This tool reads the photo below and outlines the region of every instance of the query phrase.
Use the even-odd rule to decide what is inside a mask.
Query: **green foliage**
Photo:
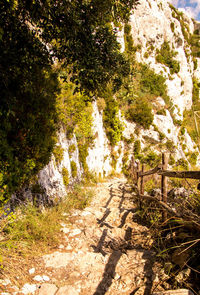
[[[111,160],[112,158],[111,163],[111,165],[114,170],[116,169],[117,161],[119,157],[119,156],[116,151],[112,150],[111,155]]]
[[[185,110],[183,114],[184,118],[182,125],[182,126],[186,128],[189,134],[193,141],[194,141],[197,143],[198,143],[199,135],[197,128],[198,123],[199,125],[199,117],[195,115],[195,112],[199,112],[200,111],[199,92],[200,83],[194,78],[193,79],[193,85],[192,98],[193,102],[192,109],[188,110]]]
[[[124,154],[123,158],[122,159],[122,170],[123,174],[127,177],[129,176],[129,170],[128,172],[129,164],[128,166],[129,158],[129,153],[127,150]]]
[[[44,192],[44,190],[41,185],[37,182],[31,185],[31,193],[34,194],[43,194]]]
[[[148,129],[152,123],[154,118],[152,113],[152,109],[151,107],[145,99],[135,100],[134,104],[131,104],[127,111],[126,115],[126,119],[137,123],[144,127],[146,129]]]
[[[126,71],[127,63],[120,51],[120,47],[116,37],[116,31],[110,23],[127,22],[129,18],[131,9],[134,8],[138,1],[137,0],[119,1],[113,0],[93,1],[91,6],[91,1],[70,1],[58,2],[55,6],[53,1],[48,1],[44,3],[32,0],[27,2],[18,0],[18,4],[14,10],[21,18],[21,22],[26,23],[27,19],[39,29],[41,41],[45,44],[51,44],[51,53],[49,53],[49,58],[56,57],[65,60],[65,66],[71,73],[71,79],[76,82],[78,88],[84,89],[88,92],[94,92],[98,89],[103,89],[109,80],[114,80],[117,76]],[[11,4],[14,0],[9,2]]]
[[[1,237],[0,250],[0,265],[3,269],[5,276],[9,275],[10,281],[16,280],[16,275],[23,286],[25,273],[21,271],[27,263],[28,259],[32,259],[44,253],[47,253],[60,244],[62,239],[60,223],[64,221],[66,223],[70,222],[65,215],[70,213],[72,209],[82,209],[89,205],[93,196],[92,190],[85,187],[75,186],[74,190],[68,193],[67,197],[64,198],[54,206],[41,210],[29,204],[25,207],[17,208],[16,212],[0,220]]]
[[[88,171],[88,166],[86,160],[86,159],[88,155],[88,145],[87,143],[83,144],[79,143],[78,145],[79,151],[79,159],[82,164],[83,168],[86,174]]]
[[[186,160],[182,158],[176,161],[176,168],[179,170],[189,170],[189,168],[187,160]]]
[[[134,146],[133,150],[135,158],[138,159],[140,158],[141,144],[140,140],[136,140],[134,144]]]
[[[75,178],[77,175],[77,167],[75,162],[73,161],[70,162],[71,168],[72,177]]]
[[[196,70],[197,66],[197,62],[196,58],[200,57],[200,35],[195,32],[194,33],[194,34],[190,36],[189,44],[191,45],[192,54],[194,58],[194,67]]]
[[[22,209],[22,214],[14,219],[16,220],[11,220],[4,229],[4,232],[8,238],[12,241],[11,247],[15,247],[16,244],[22,240],[28,245],[32,244],[33,242],[37,242],[42,240],[46,243],[52,244],[56,242],[57,238],[55,232],[59,230],[60,226],[58,222],[56,222],[50,226],[49,225],[52,219],[50,215],[48,210],[42,213],[36,208],[30,205],[27,207]]]
[[[106,103],[104,99],[105,98],[98,98],[97,102],[98,110],[100,111],[104,111],[104,110],[106,107]]]
[[[141,69],[140,74],[141,72],[141,78],[140,83],[141,91],[146,91],[144,92],[149,93],[156,96],[163,96],[161,97],[165,98],[167,92],[167,88],[166,83],[165,85],[166,79],[161,75],[157,74],[146,65],[142,65],[142,64],[140,65]]]
[[[119,104],[124,112],[127,119],[131,121],[135,122],[139,124],[145,128],[149,128],[153,121],[153,116],[151,102],[158,96],[162,96],[168,106],[171,106],[171,103],[167,93],[166,79],[162,75],[157,74],[146,65],[140,64],[134,62],[132,65],[132,71],[128,78],[125,78],[122,89],[117,93],[117,97]]]
[[[165,139],[165,134],[162,132],[158,131],[159,135],[160,142],[161,141],[164,139]]]
[[[193,79],[193,87],[192,96],[192,100],[194,105],[198,103],[199,101],[199,92],[200,84],[194,77]]]
[[[111,96],[113,95],[109,92],[105,94],[106,106],[106,107],[103,114],[103,122],[106,133],[111,145],[112,146],[116,145],[121,139],[122,138],[122,134],[123,128],[122,124],[119,119],[119,111],[118,104],[115,98]]]
[[[92,142],[92,131],[91,129],[93,120],[92,117],[92,104],[87,100],[89,100],[88,96],[84,95],[80,93],[75,93],[74,95],[75,86],[73,83],[69,83],[61,81],[61,87],[62,85],[61,92],[57,98],[57,110],[59,117],[59,119],[65,127],[67,135],[68,135],[74,132],[78,140],[86,139]]]
[[[159,115],[167,116],[166,115],[166,111],[163,107],[163,109],[158,110],[156,114]]]
[[[69,206],[69,208],[72,208],[81,210],[88,206],[89,206],[90,203],[92,199],[94,193],[93,192],[93,191],[83,187],[79,186],[81,185],[76,185],[75,184],[74,189],[71,193],[69,193],[66,200],[67,202],[67,206]]]
[[[197,70],[198,66],[198,63],[196,58],[193,59],[194,66],[194,70]]]
[[[129,73],[129,62],[120,51],[120,46],[117,40],[116,31],[110,23],[128,21],[131,9],[135,6],[138,0],[118,1],[93,1],[92,6],[90,1],[63,1],[56,4],[52,1],[41,2],[35,1],[10,0],[1,2],[0,15],[0,62],[1,66],[0,77],[1,98],[0,111],[0,119],[1,123],[0,134],[1,141],[0,156],[1,185],[0,200],[7,199],[15,191],[30,181],[31,177],[37,174],[49,161],[55,141],[56,127],[58,122],[55,104],[55,99],[59,89],[57,75],[52,69],[52,65],[55,58],[63,61],[62,65],[64,69],[63,75],[67,81],[68,77],[75,82],[72,92],[80,89],[88,93],[90,97],[105,88],[109,80],[113,81],[113,88],[117,89],[120,85],[123,76]],[[68,116],[67,132],[70,138],[74,126]],[[88,126],[87,116],[85,114],[85,120],[76,132],[82,136],[84,125]],[[66,116],[63,114],[61,121]]]
[[[133,52],[135,48],[134,47],[133,38],[131,32],[131,25],[130,25],[126,23],[125,22],[124,29],[124,33],[125,49],[128,54],[134,53]]]
[[[172,152],[176,149],[175,148],[173,141],[168,139],[165,144],[168,151]]]
[[[193,167],[195,167],[197,163],[197,159],[198,153],[194,152],[188,152],[186,155],[189,162]]]
[[[181,127],[180,131],[181,135],[184,135],[185,133],[185,127]]]
[[[73,154],[76,149],[76,148],[75,144],[71,144],[68,149],[68,152],[70,156]]]
[[[70,137],[74,132],[78,141],[79,154],[79,158],[85,172],[88,170],[86,160],[88,153],[88,148],[92,145],[94,137],[93,135],[92,128],[93,121],[92,114],[93,109],[90,101],[89,100],[88,96],[84,95],[80,93],[74,93],[75,85],[71,83],[62,82],[61,94],[57,98],[57,108],[60,120],[65,127],[67,136]],[[69,148],[69,153],[72,153],[75,147]]]
[[[176,52],[172,51],[168,42],[164,41],[164,42],[162,45],[160,50],[157,50],[156,61],[167,66],[170,70],[170,74],[178,73],[180,70],[180,63],[174,59],[177,54]]]
[[[59,165],[63,159],[64,150],[63,149],[60,145],[56,145],[53,150],[53,154],[55,158],[56,164]]]
[[[171,22],[170,25],[171,30],[174,34],[175,26],[174,22]]]
[[[161,154],[159,154],[159,155],[154,152],[155,151],[150,150],[146,156],[144,156],[144,159],[143,157],[142,162],[147,164],[151,167],[153,167],[159,164],[160,164],[161,160]]]
[[[54,144],[54,139],[57,119],[55,107],[55,99],[58,88],[57,74],[52,70],[49,58],[49,54],[45,45],[36,37],[35,32],[30,29],[27,23],[22,21],[17,10],[18,6],[14,8],[13,1],[5,1],[1,3],[0,14],[0,26],[2,34],[0,40],[0,62],[1,66],[0,77],[1,98],[0,109],[0,169],[2,177],[2,186],[1,199],[8,199],[11,194],[22,187],[25,183],[29,182],[32,176],[37,174],[49,161]]]
[[[176,162],[172,154],[170,152],[169,161],[169,165],[173,166]]]
[[[68,168],[63,167],[62,170],[63,182],[66,188],[67,188],[67,187],[69,183],[69,173],[67,169]]]

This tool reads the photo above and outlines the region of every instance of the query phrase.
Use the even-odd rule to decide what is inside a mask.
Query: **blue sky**
[[[190,16],[199,21],[200,21],[200,0],[170,0],[170,1],[176,8],[180,8],[181,10],[185,10]]]

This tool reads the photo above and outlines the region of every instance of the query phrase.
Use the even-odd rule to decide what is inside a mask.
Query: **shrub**
[[[133,38],[131,32],[131,25],[130,25],[126,23],[125,22],[124,29],[124,36],[125,46],[125,50],[126,52],[131,54],[132,52],[136,50],[134,47]]]
[[[171,155],[173,154],[170,154],[169,159],[169,165],[173,166],[176,162],[173,156]]]
[[[159,155],[158,156],[155,152],[151,151],[143,158],[143,163],[145,163],[152,167],[153,166],[155,166],[159,164],[161,160],[161,154]]]
[[[200,83],[198,83],[198,82],[194,77],[193,82],[193,87],[192,96],[193,104],[194,104],[198,103],[199,99],[199,91]]]
[[[162,109],[158,110],[156,114],[159,115],[167,116],[166,115],[166,110],[165,109]]]
[[[185,133],[185,127],[181,127],[180,131],[181,135],[184,135]]]
[[[103,111],[106,107],[106,103],[104,99],[105,98],[98,98],[97,103],[98,109],[99,111]]]
[[[119,142],[121,140],[122,136],[123,127],[118,115],[119,113],[118,102],[110,95],[107,96],[106,101],[106,107],[103,114],[103,124],[106,131],[106,133],[111,145],[113,146]]]
[[[163,132],[159,131],[158,130],[159,136],[160,141],[161,141],[165,138],[165,134]]]
[[[123,158],[122,159],[122,165],[123,163],[122,168],[123,175],[124,174],[127,178],[129,175],[128,167],[129,169],[128,165],[129,157],[129,153],[127,150],[124,154]]]
[[[71,170],[72,176],[74,179],[77,175],[77,167],[75,162],[73,161],[71,161],[70,165],[71,163]]]
[[[198,66],[198,63],[196,58],[193,59],[194,66],[194,70],[197,70]]]
[[[143,99],[141,99],[136,101],[135,102],[135,103],[131,105],[128,109],[126,114],[126,118],[130,121],[136,122],[137,123],[144,127],[146,129],[148,129],[152,123],[154,118],[152,113],[152,109],[148,103]]]
[[[69,152],[70,156],[73,154],[76,149],[76,147],[73,143],[72,145],[70,145],[68,149],[68,154]]]
[[[141,144],[140,140],[136,140],[134,144],[134,150],[133,148],[134,155],[136,158],[138,158],[136,157],[140,154],[141,148]]]
[[[171,22],[170,25],[171,30],[174,34],[175,26],[174,22]]]
[[[58,145],[54,147],[53,152],[54,158],[55,156],[56,165],[59,165],[63,159],[64,150],[63,149],[60,145]]]
[[[188,162],[184,159],[183,158],[179,159],[176,163],[178,169],[179,168],[183,170],[188,170],[189,169],[188,164]]]
[[[148,93],[148,92],[156,96],[165,96],[167,92],[167,88],[166,83],[165,85],[166,79],[161,75],[157,74],[146,65],[144,65],[140,64],[141,70],[140,68],[141,75],[140,86],[142,91]]]
[[[192,152],[194,153],[190,152],[185,156],[187,156],[189,161],[192,166],[196,166],[197,162],[197,158],[198,154],[194,152]]]
[[[172,140],[167,140],[166,144],[165,144],[167,149],[171,152],[173,152],[175,148],[174,144]]]
[[[170,71],[171,74],[178,73],[180,70],[180,63],[173,58],[177,55],[177,53],[171,50],[168,42],[164,41],[164,42],[161,47],[160,51],[158,50],[157,49],[156,61],[169,67]]]
[[[63,182],[66,188],[68,186],[69,182],[69,173],[67,169],[68,168],[63,167],[62,170]]]

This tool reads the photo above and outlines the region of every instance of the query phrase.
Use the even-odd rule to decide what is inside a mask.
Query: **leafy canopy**
[[[49,160],[54,144],[55,131],[58,120],[56,108],[56,97],[59,91],[59,85],[56,72],[52,70],[52,65],[55,60],[62,61],[66,80],[70,79],[76,86],[75,91],[80,90],[89,94],[88,100],[104,88],[109,80],[114,80],[113,89],[119,87],[123,76],[129,72],[129,66],[127,60],[120,51],[120,47],[117,41],[115,28],[110,22],[128,20],[131,10],[139,0],[72,0],[2,0],[0,7],[0,89],[1,93],[0,104],[0,118],[1,122],[0,131],[0,200],[8,198],[10,194],[29,181]]]
[[[79,85],[80,89],[92,94],[98,89],[102,90],[109,80],[114,80],[116,85],[120,85],[120,80],[119,76],[127,74],[128,68],[128,64],[124,56],[120,52],[120,47],[116,37],[116,31],[111,24],[113,22],[127,21],[130,15],[130,11],[138,2],[138,0],[81,0],[65,0],[61,1],[49,0],[18,0],[16,8],[20,13],[22,19],[31,23],[42,40],[46,43],[50,44],[51,52],[51,57],[55,56],[65,61],[64,65],[68,70],[72,81]]]

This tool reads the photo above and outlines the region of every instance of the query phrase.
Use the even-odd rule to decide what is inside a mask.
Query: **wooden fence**
[[[145,167],[143,163],[141,166],[138,162],[136,172],[136,180],[138,191],[139,196],[142,200],[142,198],[147,199],[151,201],[158,201],[163,208],[164,208],[162,216],[164,223],[167,219],[167,211],[178,217],[179,217],[167,204],[167,178],[170,177],[181,178],[188,179],[186,178],[195,179],[200,179],[200,171],[173,171],[167,170],[168,166],[168,159],[167,154],[163,153],[162,156],[162,164],[159,165],[152,169],[148,171],[144,171]],[[144,177],[150,175],[154,175],[152,174],[157,174],[161,176],[161,194],[160,199],[157,199],[151,196],[144,195]]]

